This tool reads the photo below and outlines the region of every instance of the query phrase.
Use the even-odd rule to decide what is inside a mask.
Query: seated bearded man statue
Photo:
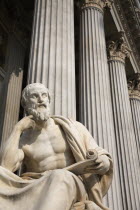
[[[112,164],[112,160],[108,152],[98,146],[86,128],[79,122],[60,116],[50,116],[50,96],[47,88],[43,84],[38,83],[30,84],[23,90],[22,97],[22,104],[27,115],[16,124],[9,139],[4,143],[1,149],[0,165],[0,210],[22,210],[26,209],[35,210],[106,210],[109,209],[103,205],[102,200],[103,196],[107,193],[112,180],[113,169]]]

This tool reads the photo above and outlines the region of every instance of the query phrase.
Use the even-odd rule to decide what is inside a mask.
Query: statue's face
[[[29,92],[27,104],[28,106],[29,108],[29,106],[35,108],[36,110],[45,109],[49,106],[49,101],[48,92],[46,88],[44,86],[44,89],[41,85],[39,88],[39,86],[36,88],[31,88]]]
[[[50,101],[48,91],[45,87],[39,85],[35,87],[31,87],[29,91],[26,103],[26,110],[29,115],[33,115],[35,120],[40,121],[45,121],[49,118],[50,114]]]

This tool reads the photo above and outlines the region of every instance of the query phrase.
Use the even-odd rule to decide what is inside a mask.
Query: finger
[[[36,122],[32,119],[30,119],[31,124],[32,123],[34,123]]]
[[[99,158],[95,160],[95,163],[101,163],[102,161],[103,160]]]
[[[32,119],[33,119],[33,115],[29,115],[29,116],[26,117]]]
[[[102,165],[98,168],[94,168],[95,173],[96,172],[100,172],[105,170],[107,168]]]
[[[104,171],[104,168],[99,168],[101,169],[86,169],[85,171],[88,173],[100,174],[101,173]]]
[[[85,173],[97,174],[98,173],[94,172],[94,170],[86,170]]]
[[[31,122],[31,126],[34,130],[36,124],[34,120],[32,120]]]
[[[94,162],[93,163],[88,165],[87,167],[95,167],[99,166],[100,163]]]
[[[44,119],[44,114],[42,112],[40,115],[41,120],[43,121]]]
[[[98,164],[100,165],[94,165],[90,167],[85,168],[88,170],[98,170],[103,167],[103,164]]]
[[[94,166],[94,170],[101,170],[99,169],[103,168],[103,164],[101,164],[99,165],[95,167]]]
[[[98,174],[99,175],[103,173],[100,171],[96,171],[92,170],[90,171],[91,170],[87,171],[84,173],[91,174]]]

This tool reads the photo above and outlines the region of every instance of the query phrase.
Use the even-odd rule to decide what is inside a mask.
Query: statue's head
[[[30,84],[25,87],[22,93],[22,98],[21,103],[23,107],[24,108],[27,115],[33,115],[35,120],[41,121],[45,121],[49,118],[50,114],[50,96],[49,91],[43,84],[39,83],[32,83],[34,84]]]

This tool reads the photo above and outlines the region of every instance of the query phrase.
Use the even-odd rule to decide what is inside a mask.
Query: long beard
[[[33,115],[34,120],[37,121],[42,121],[40,122],[44,121],[47,121],[49,119],[50,115],[50,109],[48,108],[40,108],[36,109],[32,108],[28,108],[27,113],[28,111],[28,115]]]

